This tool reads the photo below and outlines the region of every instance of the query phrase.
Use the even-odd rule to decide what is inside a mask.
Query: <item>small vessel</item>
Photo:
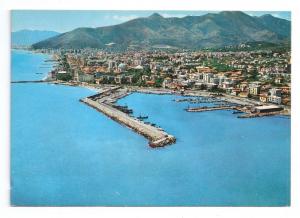
[[[140,115],[136,118],[140,120],[148,119],[148,116],[144,116]]]
[[[118,105],[114,105],[115,108],[123,112],[128,114],[132,114],[133,112],[133,110],[128,108],[128,106],[127,105],[123,106]]]
[[[232,114],[236,114],[243,113],[242,111],[233,111]]]

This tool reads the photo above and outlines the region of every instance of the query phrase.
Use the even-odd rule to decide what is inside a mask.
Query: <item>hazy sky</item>
[[[24,29],[39,30],[50,30],[60,32],[64,32],[72,30],[78,27],[98,27],[112,25],[117,24],[139,17],[145,17],[150,15],[155,12],[160,14],[165,17],[183,17],[189,15],[202,15],[208,13],[208,11],[75,11],[71,10],[69,11],[63,10],[59,11],[23,10],[12,10],[11,15],[12,31],[16,31]],[[270,12],[266,11],[254,12],[245,12],[251,15],[258,16],[265,14],[272,14],[273,16],[282,18],[290,20],[291,16],[290,12],[280,12],[274,11]]]

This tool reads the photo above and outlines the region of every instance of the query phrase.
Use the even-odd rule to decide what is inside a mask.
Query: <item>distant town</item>
[[[162,51],[131,51],[120,53],[97,50],[98,49],[82,49],[78,50],[39,50],[39,52],[49,52],[53,54],[54,59],[57,63],[55,69],[49,73],[48,80],[66,81],[76,84],[85,84],[94,85],[106,84],[127,86],[148,87],[161,88],[179,91],[183,93],[190,90],[197,90],[206,91],[222,95],[222,94],[259,101],[259,102],[287,106],[291,106],[291,53],[286,51],[280,52],[275,52],[266,50],[252,51],[233,51],[219,52],[201,51],[197,52],[181,51],[174,52]]]

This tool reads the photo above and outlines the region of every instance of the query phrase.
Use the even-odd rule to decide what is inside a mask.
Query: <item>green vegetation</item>
[[[72,78],[71,74],[67,73],[62,73],[64,74],[57,74],[56,76],[57,80],[68,81],[72,79]]]
[[[213,87],[209,89],[208,90],[208,91],[216,93],[225,93],[226,91],[227,90],[216,87]]]
[[[250,82],[258,81],[260,79],[258,77],[259,75],[257,70],[255,70],[247,75],[247,81]]]
[[[61,64],[63,68],[64,70],[65,68],[65,71],[68,71],[66,72],[70,71],[70,66],[67,60],[67,56],[65,55],[63,55],[61,60]]]
[[[165,79],[160,77],[156,79],[155,82],[155,87],[160,88],[158,87],[162,87],[162,84],[164,80]]]
[[[104,84],[115,84],[114,78],[112,77],[103,77],[102,82]]]
[[[167,60],[170,58],[167,56],[158,56],[156,57],[152,57],[154,61],[160,61]]]
[[[235,68],[231,67],[226,64],[222,63],[220,63],[218,59],[214,58],[208,61],[204,61],[203,65],[207,67],[209,67],[213,68],[217,71],[219,72],[223,72],[235,70]]]

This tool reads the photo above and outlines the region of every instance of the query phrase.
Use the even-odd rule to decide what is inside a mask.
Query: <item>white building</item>
[[[138,60],[134,60],[134,65],[137,66],[142,65],[142,60],[136,59]]]
[[[144,69],[143,66],[139,65],[137,66],[133,69],[139,70],[143,70]]]
[[[278,96],[268,96],[268,100],[269,102],[277,104],[281,104],[282,100],[282,98]]]
[[[121,72],[125,72],[127,67],[126,64],[122,63],[118,65],[118,71]]]
[[[275,88],[273,88],[269,90],[270,95],[272,96],[276,96],[281,97],[281,89]]]
[[[204,73],[203,76],[203,81],[206,83],[210,83],[210,78],[214,77],[213,76],[213,74],[211,73]]]
[[[112,71],[116,65],[117,64],[113,61],[108,61],[108,67],[109,71]]]

